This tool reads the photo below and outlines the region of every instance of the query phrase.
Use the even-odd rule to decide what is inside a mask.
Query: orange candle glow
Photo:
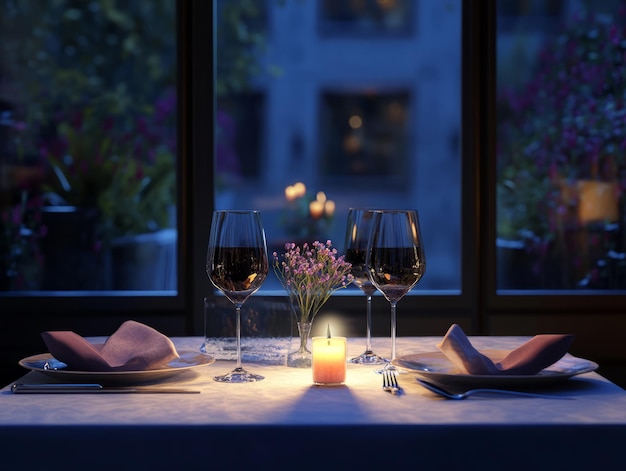
[[[294,201],[297,197],[297,190],[294,186],[290,185],[285,188],[285,196],[288,202]]]
[[[296,198],[300,198],[304,196],[306,193],[306,187],[303,182],[298,182],[293,185],[293,186],[295,193]]]
[[[309,210],[310,214],[313,219],[318,219],[322,217],[324,213],[324,204],[317,200],[315,200],[309,203]]]
[[[312,340],[312,365],[313,383],[319,385],[337,385],[345,383],[347,362],[346,358],[347,346],[347,341],[345,337],[314,337]]]
[[[330,200],[326,200],[324,204],[324,211],[326,215],[326,216],[331,217],[334,215],[335,209],[335,205],[334,201]]]

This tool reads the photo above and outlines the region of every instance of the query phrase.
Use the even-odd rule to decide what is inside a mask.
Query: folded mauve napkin
[[[163,366],[179,356],[174,345],[170,339],[153,328],[135,321],[126,321],[110,336],[102,346],[95,346],[82,337],[71,331],[48,331],[41,334],[43,339],[51,354],[58,360],[67,364],[70,370],[83,371],[137,371],[153,369]]]
[[[460,326],[453,324],[449,329],[441,342],[436,345],[460,371],[467,374],[482,375],[531,375],[536,374],[557,361],[566,354],[574,339],[572,334],[543,334],[535,336],[528,341],[509,353],[506,357],[499,362],[495,363],[489,358],[475,349]]]

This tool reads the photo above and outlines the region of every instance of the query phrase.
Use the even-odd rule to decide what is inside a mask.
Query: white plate
[[[556,383],[577,375],[594,371],[599,367],[596,363],[567,354],[559,361],[535,375],[473,375],[460,373],[442,352],[428,352],[400,356],[391,362],[395,366],[416,374],[428,380],[442,384],[461,388],[476,387],[486,388],[523,387],[539,386]],[[510,351],[498,350],[489,350],[482,352],[494,361],[499,361],[507,355]]]
[[[214,357],[198,352],[179,352],[180,358],[173,360],[163,367],[155,369],[136,371],[120,371],[102,372],[76,371],[68,370],[66,364],[56,359],[49,353],[34,355],[23,359],[18,363],[24,368],[42,373],[55,379],[70,383],[127,384],[132,384],[162,380],[191,369],[211,364],[215,361]]]

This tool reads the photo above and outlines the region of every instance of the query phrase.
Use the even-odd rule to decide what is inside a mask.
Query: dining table
[[[192,393],[139,393],[101,394],[65,393],[17,394],[12,391],[13,384],[44,384],[64,382],[64,378],[25,368],[24,375],[0,390],[0,463],[3,469],[169,469],[173,470],[200,469],[348,469],[527,470],[626,469],[626,391],[594,371],[569,375],[554,381],[514,385],[528,391],[540,392],[544,398],[495,394],[474,395],[464,400],[445,399],[422,386],[417,380],[428,375],[409,368],[397,374],[400,395],[383,390],[379,365],[347,364],[345,383],[331,386],[313,384],[311,368],[289,368],[285,362],[244,361],[243,367],[265,377],[262,381],[239,384],[219,383],[213,377],[231,371],[234,361],[216,359],[140,386],[153,389],[184,388]],[[396,339],[397,358],[436,354],[440,336],[400,337]],[[479,350],[510,351],[530,338],[522,336],[471,336],[470,341]],[[202,337],[172,337],[178,351],[198,352],[202,343]],[[384,337],[371,338],[373,351],[389,356],[392,342]],[[364,338],[348,338],[348,358],[361,354],[366,343]],[[453,371],[446,374],[451,387],[466,386]]]

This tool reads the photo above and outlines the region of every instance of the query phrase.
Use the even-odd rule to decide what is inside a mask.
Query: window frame
[[[398,309],[398,335],[439,335],[454,321],[473,334],[493,334],[493,320],[512,314],[532,319],[547,314],[581,316],[600,313],[611,316],[623,313],[626,302],[625,292],[496,292],[495,169],[495,115],[496,0],[478,2],[462,0],[462,54],[461,153],[462,183],[461,226],[463,230],[461,257],[461,290],[457,292],[431,292],[415,290],[400,301]],[[178,168],[179,199],[178,210],[178,292],[172,296],[140,296],[115,292],[116,296],[92,295],[87,293],[1,293],[2,317],[8,326],[38,324],[30,330],[43,326],[77,323],[84,327],[83,334],[101,335],[105,326],[118,326],[120,319],[131,317],[161,326],[171,335],[202,335],[204,327],[203,298],[217,295],[206,278],[204,261],[214,199],[212,184],[214,171],[211,158],[214,141],[213,132],[215,109],[214,90],[216,46],[212,38],[215,16],[215,2],[177,0],[178,16],[179,151]],[[363,300],[342,293],[332,297],[325,307],[357,320],[363,317]],[[374,315],[388,320],[389,305],[379,296],[374,297]],[[254,296],[285,296],[285,293],[259,293]]]

